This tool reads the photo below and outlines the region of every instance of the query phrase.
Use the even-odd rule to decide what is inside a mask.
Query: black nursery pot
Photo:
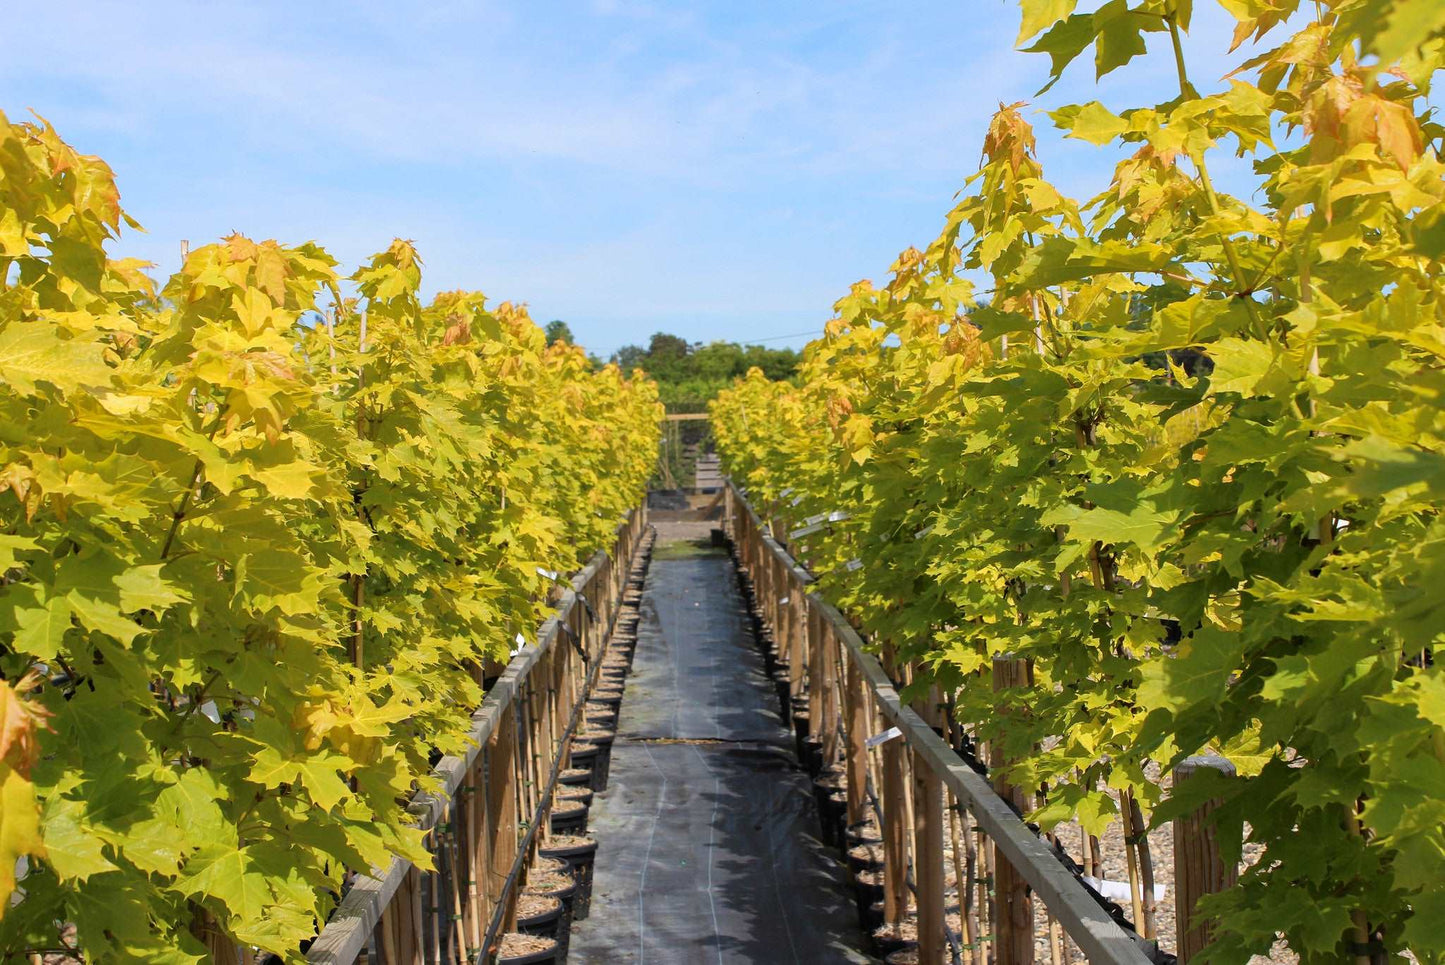
[[[801,762],[808,774],[815,777],[821,772],[823,763],[823,753],[822,742],[818,737],[808,736],[801,741]]]
[[[495,959],[496,965],[550,965],[559,961],[558,956],[561,945],[554,940],[552,947],[548,949],[530,954],[513,956],[503,956],[499,954]]]
[[[579,787],[589,789],[593,779],[591,764],[578,764],[574,755],[574,769],[585,769],[587,773],[569,775],[565,774],[559,775],[558,780],[560,784],[570,787]]]
[[[898,938],[888,936],[887,929],[878,929],[873,932],[873,941],[879,955],[887,960],[893,953],[916,949],[919,943],[915,940]]]
[[[610,755],[614,738],[611,734],[603,737],[589,737],[583,743],[573,742],[573,756],[574,766],[591,766],[593,770],[592,790],[601,792],[606,789],[610,767]],[[590,754],[590,765],[576,765],[579,753]],[[592,748],[589,752],[582,748]]]
[[[854,884],[860,908],[870,908],[876,903],[882,904],[886,890],[882,884],[866,881],[859,877],[854,879]]]
[[[565,794],[559,793],[555,796],[558,800],[575,801],[580,801],[585,805],[590,807],[595,793],[589,788],[572,786],[568,788],[569,793]]]
[[[820,811],[820,820],[827,842],[832,845],[841,847],[844,843],[847,812],[846,793],[832,788],[823,798],[823,806]]]
[[[586,845],[571,847],[541,847],[538,854],[565,860],[573,871],[577,886],[573,901],[572,912],[572,920],[585,920],[590,912],[590,899],[592,891],[593,873],[598,844],[594,841]]]
[[[791,686],[787,674],[787,664],[779,664],[780,671],[775,678],[775,686],[778,696],[780,706],[786,720],[791,714]]]
[[[574,769],[586,769],[595,770],[596,760],[600,749],[596,745],[574,741],[570,750],[570,766]]]
[[[856,875],[864,872],[880,870],[884,867],[884,863],[881,859],[862,855],[853,854],[853,848],[858,846],[851,842],[846,842],[848,846],[845,855],[850,874]]]
[[[557,939],[560,924],[566,910],[566,903],[558,899],[556,906],[548,911],[528,917],[518,917],[517,922],[518,931],[524,934]]]
[[[573,809],[561,814],[554,812],[550,815],[550,828],[553,834],[576,834],[586,831],[588,816],[590,809],[586,804],[579,808]]]

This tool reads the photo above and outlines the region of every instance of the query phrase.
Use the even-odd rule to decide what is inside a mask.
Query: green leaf
[[[1209,345],[1209,355],[1215,366],[1210,379],[1211,393],[1237,393],[1248,396],[1252,394],[1274,364],[1275,358],[1273,350],[1264,342],[1234,338],[1223,338]]]
[[[203,895],[220,901],[229,913],[245,923],[262,918],[268,904],[273,901],[272,891],[265,876],[254,868],[245,848],[238,849],[221,845],[214,845],[203,848],[187,861],[182,873],[176,880],[177,889],[184,895]]]
[[[1016,46],[1071,14],[1078,0],[1021,0],[1022,17],[1020,31],[1015,42]]]
[[[43,810],[42,833],[48,863],[62,879],[86,880],[92,875],[114,870],[117,866],[104,856],[104,841],[85,822],[86,807],[83,802],[65,798],[53,798]]]
[[[67,392],[108,386],[115,372],[103,360],[104,348],[98,343],[62,338],[58,329],[42,322],[13,322],[0,329],[0,381],[8,383],[24,395],[35,395],[38,383],[46,383]]]
[[[175,604],[188,601],[190,597],[185,590],[166,581],[161,575],[163,563],[129,567],[124,573],[113,578],[113,583],[120,589],[119,602],[120,609],[128,614],[141,610],[149,610],[160,612]]]
[[[1146,16],[1130,11],[1127,0],[1109,0],[1093,13],[1093,26],[1097,32],[1096,49],[1096,77],[1100,78],[1127,63],[1136,56],[1141,56],[1147,52],[1142,32],[1154,25]]]
[[[1049,81],[1037,94],[1042,94],[1052,87],[1070,63],[1093,42],[1096,32],[1092,14],[1071,14],[1065,19],[1055,24],[1030,47],[1025,48],[1025,52],[1047,53],[1051,60],[1051,72]]]
[[[31,605],[17,605],[12,613],[14,632],[12,643],[13,649],[42,661],[53,660],[63,645],[64,634],[71,628],[71,606],[65,597],[56,595],[42,600],[43,589],[37,585],[23,585],[14,589],[15,597],[28,596],[34,601]]]
[[[1069,106],[1049,113],[1058,128],[1069,132],[1068,137],[1080,139],[1096,145],[1109,143],[1129,129],[1128,123],[1110,111],[1098,101],[1092,101],[1080,106]]]

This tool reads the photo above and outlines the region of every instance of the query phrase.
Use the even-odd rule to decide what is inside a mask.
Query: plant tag
[[[812,524],[796,530],[790,531],[789,536],[789,540],[797,540],[818,532],[823,528],[822,524]]]
[[[850,514],[848,512],[839,510],[829,513],[826,518],[828,522],[837,522],[846,520],[850,518]]]
[[[794,490],[794,487],[787,487],[780,491],[779,496],[780,498],[789,496]]]
[[[558,573],[555,571],[545,569],[541,567],[537,567],[537,573],[547,579],[555,582],[558,578]]]
[[[856,571],[862,568],[863,562],[859,559],[855,558],[848,561],[845,565],[846,570],[850,572]]]
[[[800,495],[793,498],[790,505],[793,506],[797,506],[803,501],[804,497]]]
[[[1080,875],[1080,880],[1090,885],[1100,896],[1110,900],[1119,901],[1129,901],[1133,899],[1129,882],[1121,882],[1084,875]],[[1167,890],[1165,885],[1156,883],[1154,887],[1154,895],[1156,901],[1164,899]]]
[[[916,531],[914,535],[914,539],[921,539],[927,536],[933,531],[934,527],[932,524]]]
[[[778,603],[781,605],[787,605],[790,601],[790,596],[784,596],[778,599]]]
[[[828,518],[828,514],[824,513],[806,517],[804,520],[805,525],[812,526],[819,524]]]
[[[902,736],[901,730],[896,726],[877,734],[866,738],[865,745],[867,749],[874,749],[883,744]]]

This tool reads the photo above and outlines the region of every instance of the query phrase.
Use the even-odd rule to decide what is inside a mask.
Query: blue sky
[[[1047,75],[1047,58],[1014,51],[1018,8],[1001,0],[933,2],[508,2],[202,3],[17,0],[7,12],[8,52],[0,62],[0,107],[16,120],[35,108],[80,149],[103,156],[116,170],[125,207],[148,231],[126,234],[114,252],[154,260],[159,275],[175,270],[183,237],[196,245],[233,231],[290,242],[317,239],[349,267],[401,235],[421,249],[428,291],[463,287],[528,304],[538,322],[563,317],[586,346],[602,354],[663,329],[700,341],[722,338],[799,346],[822,327],[833,303],[859,277],[881,278],[900,249],[932,240],[965,176],[975,167],[987,119],[1000,102],[1031,100]],[[1095,85],[1088,54],[1034,108],[1098,99],[1120,108],[1173,96],[1173,62],[1155,34],[1155,51]],[[1046,172],[1062,189],[1086,198],[1106,184],[1114,156],[1078,142],[1063,142],[1042,115],[1034,116]],[[1187,45],[1192,78],[1204,89],[1226,73],[1229,20],[1218,7],[1201,4]],[[1246,187],[1247,168],[1215,173],[1225,186]]]

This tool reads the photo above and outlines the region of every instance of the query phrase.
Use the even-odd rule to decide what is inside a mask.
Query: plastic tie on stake
[[[789,604],[790,600],[790,596],[784,596],[779,598],[778,603],[781,605],[785,605]]]
[[[884,731],[869,737],[865,739],[865,747],[868,749],[874,749],[892,740],[902,737],[902,732],[899,727],[895,726]]]

